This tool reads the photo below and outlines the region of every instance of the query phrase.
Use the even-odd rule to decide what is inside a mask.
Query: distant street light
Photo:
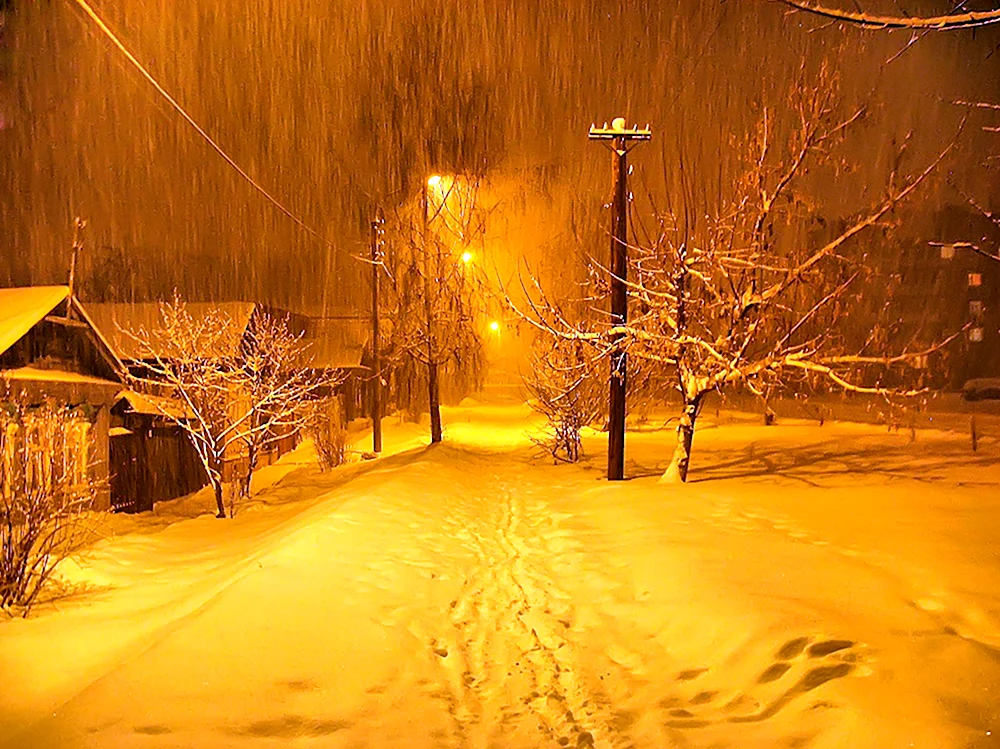
[[[464,264],[468,264],[472,261],[473,257],[472,252],[466,251],[461,254],[461,259]]]
[[[624,442],[625,428],[626,354],[621,342],[625,332],[620,329],[627,323],[627,203],[628,199],[627,182],[629,141],[651,140],[650,129],[627,128],[625,118],[615,118],[610,129],[606,122],[601,129],[592,125],[589,132],[589,140],[611,141],[613,156],[614,193],[611,238],[611,327],[619,329],[612,337],[614,348],[611,355],[609,405],[608,480],[624,479]]]
[[[496,333],[499,333],[500,325],[498,321],[492,321],[489,325],[490,330]]]

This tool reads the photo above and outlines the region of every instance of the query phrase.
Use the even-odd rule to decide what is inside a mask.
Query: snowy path
[[[899,443],[869,428],[812,434],[768,430],[766,439],[789,439],[829,451],[823,474],[802,475],[778,463],[758,478],[727,477],[729,448],[708,431],[699,445],[707,481],[672,492],[648,477],[612,485],[600,480],[599,459],[580,467],[547,465],[531,459],[522,434],[523,413],[482,410],[465,423],[453,412],[448,445],[400,452],[325,490],[325,498],[298,517],[262,532],[262,519],[250,517],[228,527],[190,520],[146,541],[141,564],[174,572],[155,579],[158,586],[202,577],[208,593],[170,605],[176,615],[143,635],[142,647],[109,659],[99,678],[79,684],[70,699],[23,732],[0,734],[3,749],[102,747],[736,747],[986,747],[995,745],[1000,699],[1000,615],[996,464],[981,461],[972,488],[924,465],[920,478],[830,477],[830,466],[847,459],[822,440],[863,439],[886,460]],[[218,533],[218,564],[211,570],[177,554],[179,540],[209,542],[204,532]],[[633,460],[653,460],[663,436],[630,436]],[[47,619],[42,617],[0,632],[0,653]],[[281,492],[318,491],[321,484],[291,477]],[[62,627],[71,632],[77,613],[67,611]],[[79,611],[97,617],[103,603]]]

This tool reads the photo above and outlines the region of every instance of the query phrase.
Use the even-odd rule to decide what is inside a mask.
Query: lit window
[[[976,318],[980,318],[983,314],[984,310],[983,301],[979,300],[973,300],[969,302],[969,310],[970,316]]]
[[[968,337],[971,342],[982,342],[983,338],[983,329],[980,327],[974,327],[969,329]]]
[[[982,278],[980,273],[968,273],[968,287],[978,287],[982,285]]]
[[[955,254],[955,246],[950,244],[946,245],[942,245],[940,249],[940,256],[942,259],[949,260],[953,259]]]

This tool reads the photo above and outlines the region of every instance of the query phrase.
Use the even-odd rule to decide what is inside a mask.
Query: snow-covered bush
[[[534,439],[535,443],[547,449],[554,459],[577,462],[582,454],[581,429],[599,418],[604,408],[604,381],[595,375],[592,363],[585,355],[584,345],[579,341],[543,337],[537,341],[530,358],[530,371],[521,377],[530,394],[529,406],[546,417],[548,432],[544,437]]]
[[[95,503],[101,485],[88,472],[89,421],[67,408],[48,403],[33,407],[22,400],[0,405],[0,608],[8,612],[18,610],[25,615],[46,585],[59,562],[91,538],[82,519]]]

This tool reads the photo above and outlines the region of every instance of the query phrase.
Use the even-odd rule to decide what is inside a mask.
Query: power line
[[[123,54],[141,74],[224,160],[234,169],[255,189],[280,211],[305,231],[326,243],[324,238],[272,195],[242,168],[223,149],[186,111],[147,70],[125,46],[89,5],[85,0],[70,0],[76,3]]]

